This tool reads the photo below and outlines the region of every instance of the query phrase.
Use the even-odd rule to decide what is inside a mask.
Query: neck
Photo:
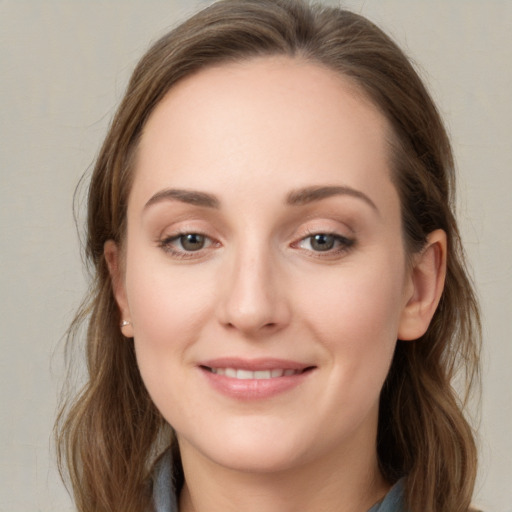
[[[247,472],[235,470],[221,466],[197,453],[190,457],[189,447],[184,443],[180,443],[182,454],[185,477],[185,482],[180,498],[180,512],[259,512],[263,509],[267,512],[293,512],[300,510],[311,512],[365,512],[385,495],[390,486],[383,478],[378,468],[375,446],[363,453],[332,452],[322,459],[306,462],[300,466],[273,472]]]

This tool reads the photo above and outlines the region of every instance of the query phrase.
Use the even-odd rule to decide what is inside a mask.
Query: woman
[[[158,41],[138,64],[97,160],[89,191],[87,254],[96,276],[89,300],[78,315],[74,327],[88,319],[87,349],[89,380],[81,394],[61,413],[58,429],[61,462],[67,462],[78,510],[169,511],[237,510],[468,511],[476,473],[476,452],[472,431],[465,419],[451,381],[461,367],[466,378],[466,394],[477,374],[479,335],[478,308],[467,273],[453,212],[454,174],[450,145],[435,106],[406,57],[386,35],[362,17],[346,11],[287,0],[225,0],[208,7]]]

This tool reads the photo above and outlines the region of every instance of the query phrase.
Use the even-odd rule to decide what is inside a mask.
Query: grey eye
[[[179,237],[179,241],[183,249],[187,251],[196,251],[200,250],[205,247],[206,237],[199,234],[191,233],[189,234],[182,235]]]
[[[310,244],[311,248],[315,251],[327,251],[333,249],[335,245],[336,239],[335,235],[325,234],[317,234],[310,237]]]

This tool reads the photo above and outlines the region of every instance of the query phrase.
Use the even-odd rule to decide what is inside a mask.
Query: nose
[[[246,336],[253,337],[259,337],[279,331],[288,325],[291,315],[283,274],[279,269],[267,251],[260,250],[258,254],[254,251],[246,251],[236,257],[225,274],[221,278],[224,282],[224,291],[223,296],[218,306],[219,320],[227,328],[237,330]]]

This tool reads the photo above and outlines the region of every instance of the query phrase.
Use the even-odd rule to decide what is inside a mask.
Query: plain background
[[[0,327],[1,331],[0,512],[69,511],[73,507],[58,477],[49,440],[63,373],[63,350],[62,337],[86,288],[72,212],[72,195],[80,177],[90,166],[135,63],[151,42],[202,3],[197,1],[131,0],[0,0],[0,209]],[[349,0],[344,5],[365,14],[391,34],[413,59],[438,103],[452,137],[459,170],[459,220],[482,303],[484,318],[484,382],[480,445],[483,456],[475,501],[488,512],[512,512],[512,205],[512,3],[508,0]]]

